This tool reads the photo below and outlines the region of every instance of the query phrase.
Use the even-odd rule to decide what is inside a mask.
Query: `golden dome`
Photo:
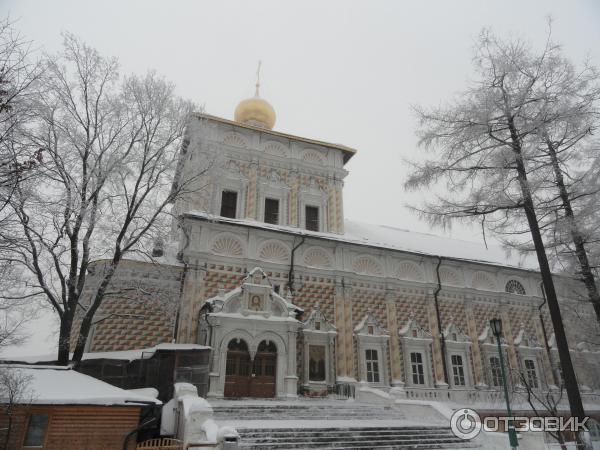
[[[254,97],[243,100],[238,104],[235,110],[234,117],[235,121],[246,124],[268,129],[272,129],[276,120],[276,116],[274,108],[265,100],[260,98],[257,93]]]
[[[275,124],[276,116],[274,108],[265,100],[259,97],[260,79],[260,75],[261,61],[258,62],[256,89],[254,97],[243,100],[237,105],[234,114],[234,120],[241,123],[271,130]]]

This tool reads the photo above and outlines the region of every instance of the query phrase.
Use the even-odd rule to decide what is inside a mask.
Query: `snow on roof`
[[[449,258],[518,268],[528,270],[538,270],[537,261],[533,258],[524,258],[514,253],[509,253],[499,245],[489,245],[487,249],[483,244],[476,242],[449,238],[433,234],[413,231],[385,225],[376,225],[345,219],[345,234],[339,234],[323,232],[315,232],[295,227],[276,225],[245,219],[232,219],[200,212],[192,211],[185,214],[192,217],[277,231],[347,243],[420,254],[430,256],[439,256]]]
[[[105,352],[95,352],[85,353],[82,359],[84,360],[95,359],[110,359],[127,360],[131,361],[137,359],[147,359],[152,357],[156,351],[196,350],[211,349],[207,346],[194,344],[184,344],[162,343],[153,347],[141,349],[137,349],[121,351]]]
[[[159,400],[152,397],[121,389],[87,375],[82,374],[67,367],[55,366],[36,366],[10,365],[4,367],[8,370],[14,370],[25,376],[26,390],[23,401],[33,404],[69,405],[73,404],[84,405],[125,405],[150,403],[161,404]]]
[[[184,344],[162,343],[153,347],[120,351],[104,352],[92,352],[84,353],[82,360],[101,359],[109,359],[131,361],[138,359],[147,359],[152,357],[157,350],[165,351],[186,350],[198,350],[209,349],[212,347],[194,344]],[[49,362],[56,361],[56,354],[51,354],[19,357],[3,357],[0,361],[15,361],[32,364],[43,362]]]

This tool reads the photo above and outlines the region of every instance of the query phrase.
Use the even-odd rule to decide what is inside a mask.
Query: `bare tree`
[[[482,220],[489,229],[508,231],[525,222],[537,257],[555,334],[572,415],[581,418],[585,415],[570,355],[555,288],[540,228],[538,209],[545,199],[538,196],[550,169],[547,164],[536,159],[538,148],[529,144],[540,130],[561,118],[547,113],[548,99],[561,97],[562,82],[555,77],[554,66],[562,58],[559,49],[548,40],[543,50],[537,54],[522,41],[516,40],[504,42],[485,30],[479,38],[474,60],[476,80],[450,105],[430,110],[416,108],[419,121],[418,135],[422,146],[434,152],[434,158],[414,163],[414,170],[406,183],[406,188],[413,189],[437,187],[439,193],[434,201],[429,202],[417,210],[433,224],[443,224],[458,220]]]
[[[42,156],[41,152],[22,139],[21,129],[27,122],[30,117],[30,98],[36,94],[36,85],[41,73],[41,67],[38,61],[32,59],[31,44],[20,35],[9,18],[0,20],[0,213],[1,215],[19,181],[31,175],[34,167],[38,164]],[[3,218],[0,214],[0,225]]]
[[[58,364],[68,365],[72,338],[76,341],[73,358],[74,363],[80,362],[94,316],[101,305],[114,274],[123,258],[132,253],[148,254],[156,237],[166,235],[171,220],[170,211],[173,202],[193,189],[194,178],[173,185],[179,151],[184,141],[184,130],[195,105],[174,95],[174,86],[152,72],[142,77],[135,76],[119,77],[117,60],[104,57],[72,35],[65,34],[63,54],[45,60],[42,92],[35,105],[35,120],[27,137],[34,145],[45,150],[35,182],[20,183],[10,203],[13,219],[7,229],[0,232],[9,244],[0,257],[23,270],[23,289],[19,295],[5,295],[5,298],[29,298],[41,295],[53,308],[60,318]],[[83,294],[90,262],[97,259],[106,259],[99,281],[87,295]],[[73,329],[75,314],[81,314],[81,329]]]
[[[31,377],[16,368],[8,367],[0,367],[0,410],[6,418],[6,426],[0,430],[3,437],[0,443],[2,450],[8,450],[15,447],[10,446],[11,442],[11,436],[15,414],[18,412],[18,409],[31,402],[29,388]]]

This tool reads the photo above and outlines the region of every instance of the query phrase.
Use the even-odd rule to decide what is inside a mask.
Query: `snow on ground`
[[[53,404],[69,405],[73,404],[88,405],[126,405],[150,403],[161,404],[159,400],[152,397],[121,389],[94,378],[75,371],[67,367],[55,366],[40,366],[8,365],[3,369],[12,370],[24,376],[26,387],[26,393],[23,397],[23,401],[27,403],[48,405]]]

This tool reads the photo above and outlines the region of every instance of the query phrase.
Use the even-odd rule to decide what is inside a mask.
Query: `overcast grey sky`
[[[471,46],[481,27],[490,27],[500,35],[517,35],[540,45],[544,42],[547,14],[554,18],[553,36],[576,63],[588,56],[600,65],[600,0],[505,0],[501,2],[488,0],[338,1],[302,1],[100,0],[0,0],[3,12],[18,20],[17,27],[39,47],[53,52],[60,48],[62,31],[73,32],[104,54],[119,57],[123,73],[154,69],[175,83],[179,94],[204,106],[207,113],[231,119],[237,102],[253,94],[257,60],[263,60],[261,95],[273,105],[277,114],[276,130],[355,147],[359,151],[346,167],[349,171],[345,187],[345,214],[348,218],[429,232],[428,227],[401,206],[407,201],[417,201],[423,194],[406,195],[401,189],[406,170],[401,159],[414,157],[417,150],[410,104],[435,105],[463,88],[471,73]],[[29,354],[43,353],[55,343],[39,333],[23,351]],[[477,231],[461,227],[451,233],[457,238],[478,239]]]

